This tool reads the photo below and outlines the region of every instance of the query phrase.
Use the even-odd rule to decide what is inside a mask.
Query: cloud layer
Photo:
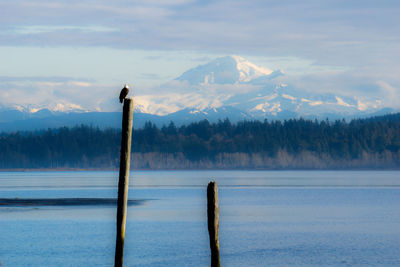
[[[108,97],[111,86],[115,86],[117,80],[128,79],[154,81],[153,85],[160,84],[160,80],[171,79],[174,72],[162,71],[166,68],[176,69],[175,74],[199,63],[192,59],[198,55],[200,62],[205,62],[207,56],[214,59],[216,55],[236,54],[256,59],[255,63],[268,68],[276,68],[265,61],[271,58],[281,59],[288,58],[297,58],[297,69],[304,68],[306,75],[297,75],[287,72],[290,81],[307,90],[354,92],[373,95],[387,96],[389,106],[400,106],[400,37],[398,29],[400,22],[400,1],[394,0],[374,1],[370,0],[360,1],[329,0],[247,1],[234,0],[206,1],[182,0],[166,1],[156,0],[142,1],[46,0],[0,1],[0,55],[7,53],[5,48],[16,47],[22,49],[34,47],[45,47],[68,53],[69,49],[93,48],[111,51],[136,51],[143,56],[130,64],[145,64],[146,59],[154,64],[154,69],[148,66],[142,71],[114,61],[109,56],[104,64],[109,64],[108,78],[100,79],[92,68],[104,68],[99,61],[103,54],[75,57],[74,61],[81,73],[69,72],[60,67],[58,72],[52,70],[55,65],[49,66],[49,74],[45,75],[25,68],[25,63],[17,53],[1,62],[0,85],[1,103],[10,103],[9,95],[24,92],[30,92],[26,99],[32,103],[39,100],[59,98],[69,102],[93,108]],[[76,92],[85,88],[82,84],[71,84],[71,80],[53,79],[67,76],[78,82],[89,82],[96,88],[109,88],[100,90],[101,95],[92,98]],[[25,84],[21,85],[4,77],[23,80],[27,76],[42,77],[40,81],[25,80]],[[176,55],[185,50],[185,60],[171,62],[171,55]],[[7,64],[14,64],[19,71],[6,74]],[[91,56],[98,66],[84,68]],[[45,86],[40,82],[61,82],[57,85]],[[157,51],[156,55],[152,56],[151,51]],[[124,70],[131,73],[121,74]],[[301,64],[306,61],[312,64]]]

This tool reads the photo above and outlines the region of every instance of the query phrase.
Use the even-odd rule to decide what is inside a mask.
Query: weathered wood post
[[[208,228],[210,241],[211,257],[211,267],[220,267],[219,246],[219,218],[218,195],[218,188],[216,182],[210,182],[207,187],[207,204],[208,224]]]
[[[117,234],[116,239],[115,262],[115,267],[123,267],[123,253],[125,234],[125,230],[127,210],[128,191],[130,162],[131,148],[132,128],[133,114],[133,99],[127,98],[124,101],[123,109],[122,130],[121,148],[120,155],[120,162],[119,181],[118,186],[117,221]]]

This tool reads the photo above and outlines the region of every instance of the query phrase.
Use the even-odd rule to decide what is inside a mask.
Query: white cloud
[[[74,86],[87,87],[91,87],[91,86],[93,87],[94,85],[92,83],[80,81],[71,81],[67,83]]]
[[[381,90],[384,96],[384,104],[390,107],[399,108],[400,104],[400,88],[396,88],[384,81],[378,81],[377,83],[380,87]]]
[[[53,32],[60,31],[79,31],[88,33],[89,32],[114,32],[118,30],[116,28],[97,26],[81,26],[61,25],[27,25],[25,26],[17,27],[12,31],[18,34],[36,34]]]
[[[82,81],[68,81],[62,82],[42,81],[22,82],[18,81],[16,82],[12,82],[0,83],[0,105],[5,106],[24,106],[33,112],[38,109],[46,107],[58,111],[62,111],[74,109],[85,110],[98,110],[102,102],[106,99],[114,99],[117,104],[120,87],[105,86],[98,84],[94,84]]]

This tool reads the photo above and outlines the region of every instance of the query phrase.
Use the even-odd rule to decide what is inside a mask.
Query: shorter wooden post
[[[208,224],[208,228],[210,241],[211,257],[211,267],[220,267],[219,244],[219,218],[218,195],[218,188],[216,182],[210,182],[207,187],[207,204]]]

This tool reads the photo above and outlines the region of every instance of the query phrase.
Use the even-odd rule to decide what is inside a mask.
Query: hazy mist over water
[[[398,266],[400,262],[400,172],[396,171],[131,171],[129,199],[141,201],[139,205],[132,205],[128,209],[125,255],[125,266],[209,266],[209,249],[206,219],[206,184],[215,179],[219,185],[221,262],[226,266]],[[114,258],[116,210],[114,206],[83,206],[0,206],[0,261],[3,266],[112,266]],[[0,198],[16,199],[83,198],[116,198],[118,172],[0,172]]]

